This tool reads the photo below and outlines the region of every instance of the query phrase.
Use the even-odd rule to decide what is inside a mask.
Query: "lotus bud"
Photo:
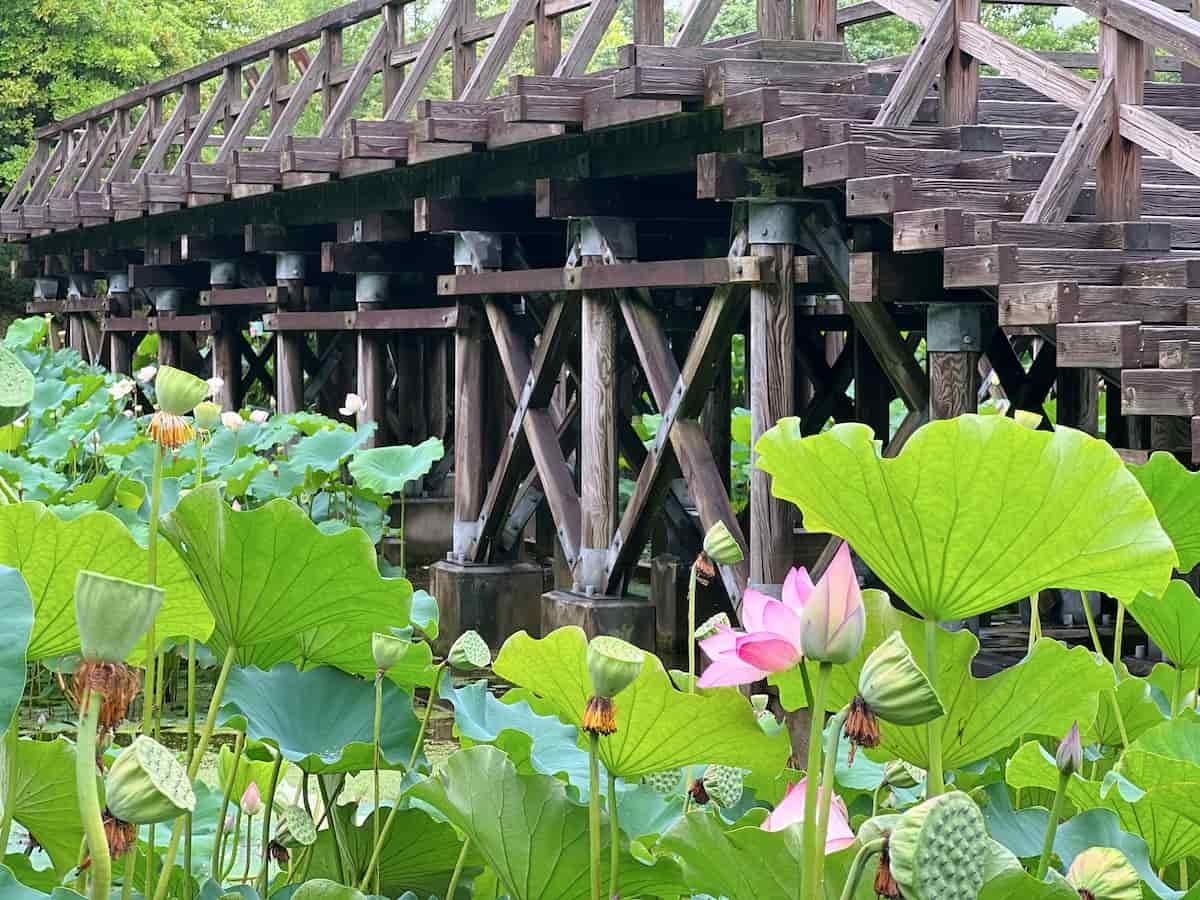
[[[1070,867],[1066,877],[1071,886],[1083,897],[1089,900],[1141,900],[1143,895],[1140,876],[1121,851],[1114,848],[1092,847],[1079,854]]]
[[[682,780],[682,772],[677,769],[660,771],[643,776],[643,782],[647,784],[657,793],[663,796],[679,796]]]
[[[705,770],[702,781],[709,798],[722,808],[732,808],[740,802],[743,794],[743,773],[741,769],[720,765],[711,765]]]
[[[769,695],[765,694],[752,694],[750,697],[752,707],[757,716],[767,712],[767,708],[769,700]]]
[[[264,410],[254,410],[248,415],[251,422],[261,425],[266,423],[270,417],[270,414]]]
[[[906,812],[895,825],[888,840],[889,871],[905,900],[975,900],[982,885],[989,839],[982,814],[977,805],[964,793],[956,791],[932,797]]]
[[[148,825],[170,821],[187,812],[195,811],[196,798],[186,771],[171,751],[147,736],[141,734],[115,761],[106,778],[106,797],[108,809],[117,819],[137,825]]]
[[[214,430],[222,421],[221,407],[217,403],[207,400],[198,404],[192,412],[197,426],[208,431]]]
[[[221,414],[220,420],[226,429],[236,432],[242,428],[245,423],[245,421],[239,413],[235,411],[226,411]]]
[[[310,846],[316,842],[317,836],[316,828],[312,818],[302,807],[293,804],[283,807],[279,817],[275,837],[275,841],[285,847],[301,847]]]
[[[1056,766],[1060,774],[1064,776],[1070,776],[1082,770],[1083,754],[1080,732],[1076,721],[1058,746],[1056,754]]]
[[[74,592],[77,624],[83,659],[113,663],[123,663],[152,623],[163,601],[164,593],[160,588],[84,570],[78,573]]]
[[[703,551],[710,559],[719,564],[726,565],[735,565],[744,559],[743,551],[723,521],[717,521],[706,533],[703,542]]]
[[[920,769],[903,760],[893,760],[886,764],[883,771],[882,782],[892,788],[911,789],[916,787],[923,781],[924,775]]]
[[[240,804],[244,814],[248,816],[256,816],[262,811],[263,805],[259,788],[256,782],[251,781],[245,789],[241,798]]]
[[[880,740],[877,718],[896,725],[913,726],[928,723],[944,714],[944,709],[938,696],[925,674],[917,665],[911,652],[899,632],[894,632],[868,655],[859,676],[858,694],[851,702],[844,733],[851,744],[851,762],[855,747],[874,748]]]
[[[610,636],[598,636],[589,643],[587,654],[587,662],[593,693],[587,704],[582,723],[583,730],[594,734],[613,734],[616,730],[614,697],[636,680],[640,674],[645,660],[645,653],[626,641]]]
[[[694,634],[694,639],[698,641],[706,639],[713,636],[719,631],[721,627],[730,627],[730,621],[727,613],[721,612],[711,617],[698,626]]]
[[[806,657],[817,662],[847,663],[859,653],[865,633],[865,610],[859,585],[854,571],[848,544],[843,543],[826,572],[814,587],[800,613],[801,627],[801,647]]]
[[[186,414],[207,398],[209,391],[208,385],[205,381],[190,373],[165,364],[159,370],[155,379],[156,405],[159,410],[179,416]]]
[[[491,653],[489,647],[479,634],[471,629],[461,635],[453,644],[447,656],[447,662],[454,669],[465,671],[485,668],[491,664]]]
[[[410,640],[390,634],[375,632],[372,636],[372,654],[378,672],[383,673],[397,665],[404,657],[413,645]]]

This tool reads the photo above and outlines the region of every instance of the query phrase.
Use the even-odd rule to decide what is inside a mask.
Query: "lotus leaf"
[[[16,569],[0,565],[0,734],[7,727],[20,703],[25,684],[26,668],[26,651],[29,644],[34,621],[33,601],[24,579]]]
[[[78,862],[78,847],[83,834],[79,810],[79,802],[73,775],[75,762],[74,745],[61,738],[50,741],[36,741],[25,739],[17,740],[15,762],[11,767],[3,756],[9,752],[7,742],[0,743],[0,799],[7,796],[5,781],[11,771],[14,778],[12,790],[13,804],[13,819],[35,837],[48,854],[56,871],[61,877]]]
[[[48,894],[36,889],[28,887],[19,882],[13,872],[8,866],[0,864],[0,896],[7,900],[64,900],[84,900],[83,896],[68,888],[59,886],[55,888]]]
[[[349,464],[350,475],[360,487],[377,494],[391,494],[404,490],[406,485],[427,474],[434,463],[443,457],[444,449],[441,438],[431,437],[415,446],[401,445],[357,450]]]
[[[1141,485],[1154,507],[1160,523],[1171,539],[1179,556],[1179,571],[1188,572],[1200,562],[1200,473],[1192,472],[1170,453],[1154,452],[1145,464],[1128,466],[1131,472]]]
[[[1164,593],[1159,596],[1143,593],[1126,606],[1129,612],[1152,640],[1158,644],[1171,662],[1183,669],[1200,667],[1200,601],[1187,583],[1180,580],[1172,580]]]

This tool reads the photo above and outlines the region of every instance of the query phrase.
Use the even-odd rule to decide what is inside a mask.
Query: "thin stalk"
[[[87,888],[87,871],[82,867],[88,858],[87,845],[87,839],[86,835],[81,839],[78,857],[78,864],[76,868],[75,889],[77,893],[83,894]]]
[[[816,844],[818,783],[817,778],[822,768],[822,735],[828,686],[832,670],[832,663],[820,662],[813,692],[813,704],[810,708],[810,728],[806,774],[807,784],[803,827],[803,865],[800,875],[803,888],[801,895],[806,898],[815,897],[816,856],[820,851]]]
[[[454,900],[455,895],[470,847],[470,839],[466,836],[450,880],[446,895],[447,900]]]
[[[808,672],[806,662],[802,658],[797,667],[800,675],[807,706],[810,710],[814,708],[813,687]]]
[[[400,565],[401,573],[406,575],[406,544],[407,538],[405,522],[406,503],[405,502],[406,490],[402,488],[400,494]]]
[[[1041,854],[1036,871],[1035,877],[1039,882],[1043,880],[1047,871],[1055,837],[1064,802],[1067,785],[1071,776],[1067,774],[1060,774],[1057,789],[1048,821]]]
[[[192,638],[188,640],[187,693],[188,726],[186,748],[186,763],[190,766],[194,751],[196,716],[196,640]],[[184,868],[188,876],[185,880],[187,900],[191,900],[192,890],[192,882],[190,876],[192,869],[193,843],[193,815],[189,812],[186,818],[184,852]],[[224,808],[220,815],[223,824]]]
[[[220,873],[223,862],[222,855],[222,842],[225,837],[225,831],[224,826],[227,808],[230,802],[245,743],[245,734],[239,732],[235,741],[232,771],[223,791],[223,797],[216,827],[212,858],[210,869],[215,876]],[[192,759],[189,755],[189,766]],[[239,804],[238,815],[241,812]]]
[[[156,696],[154,710],[154,740],[161,740],[161,729],[163,710],[165,703],[165,691],[167,663],[167,657],[165,651],[158,654],[158,671],[156,685]]]
[[[225,688],[237,654],[236,645],[229,644],[210,702],[207,716],[192,758],[188,766],[188,774],[189,782],[194,782],[200,765],[213,733],[219,708],[222,701]],[[185,819],[181,816],[175,820],[168,845],[164,854],[163,865],[153,896],[154,900],[164,900],[170,884],[170,874],[174,864]]]
[[[879,838],[862,846],[856,855],[849,870],[841,896],[841,900],[852,900],[856,893],[867,864],[871,858],[883,850],[886,842],[884,838]]]
[[[1033,594],[1029,596],[1030,610],[1030,622],[1027,651],[1027,655],[1032,654],[1035,643],[1042,636],[1041,631],[1040,612],[1037,594]]]
[[[1104,655],[1098,631],[1088,598],[1085,593],[1082,597],[1084,613],[1092,642],[1097,654],[1103,658]]]
[[[697,578],[697,569],[695,563],[690,567],[688,590],[688,629],[686,640],[688,651],[688,694],[695,694],[696,648],[695,634],[696,630],[695,601]]]
[[[258,892],[260,896],[266,896],[270,861],[269,846],[271,839],[271,823],[274,799],[284,758],[281,753],[276,757],[272,771],[268,792],[264,804],[261,849],[262,857],[261,870],[259,875]]]
[[[601,838],[599,772],[599,734],[589,733],[589,820],[591,900],[601,900]]]
[[[1187,860],[1186,858],[1179,861],[1179,879],[1180,889],[1184,891],[1188,891],[1190,884],[1189,873]]]
[[[616,791],[616,776],[609,770],[607,796],[610,831],[610,863],[609,896],[615,898],[620,896],[619,888],[620,878],[620,835]]]
[[[1174,678],[1173,691],[1171,701],[1171,718],[1177,718],[1182,709],[1184,694],[1183,682],[1184,670],[1180,667],[1176,666],[1174,674]]]
[[[111,859],[103,823],[98,791],[96,769],[97,750],[96,733],[102,697],[97,691],[87,691],[82,705],[79,720],[76,750],[76,785],[79,798],[81,818],[90,858],[90,900],[109,900],[111,883]]]
[[[940,718],[927,724],[929,764],[926,783],[926,798],[940,795],[944,789],[944,781],[942,761],[942,735]],[[939,627],[934,619],[925,619],[926,675],[933,689],[937,690],[938,663],[936,644]]]
[[[254,814],[247,815],[246,835],[245,858],[243,875],[240,882],[245,883],[249,881],[252,852],[252,839]]]
[[[326,787],[324,779],[318,775],[318,784],[329,821],[331,834],[333,840],[339,875],[339,882],[350,878],[351,860],[346,839],[342,833],[340,824],[336,812],[337,799],[345,782],[340,782],[337,789],[331,794]],[[364,889],[370,879],[364,876]]]
[[[136,853],[135,849],[131,848],[126,855],[125,863],[122,876],[122,881],[121,900],[130,900],[132,893],[133,883],[136,872]]]
[[[18,729],[17,714],[14,710],[14,714],[3,736],[4,756],[4,764],[6,768],[5,787],[5,795],[3,801],[3,812],[0,816],[0,851],[7,847],[13,818],[14,797],[16,785],[16,757],[18,749]]]
[[[815,840],[815,855],[816,869],[813,878],[816,888],[816,896],[824,897],[824,874],[825,850],[834,791],[835,769],[841,735],[850,707],[845,707],[835,715],[829,726],[824,748],[824,758],[822,776],[818,795],[819,805],[819,815]],[[812,792],[814,788],[810,777],[808,790]]]
[[[424,738],[426,734],[439,688],[442,675],[447,665],[445,660],[435,668],[433,683],[429,693],[428,703],[424,713],[418,735],[407,768],[411,770],[415,765],[422,751]]]
[[[373,795],[375,813],[372,818],[373,824],[373,845],[379,843],[380,833],[380,818],[379,811],[381,799],[380,784],[380,750],[382,706],[382,691],[384,672],[381,668],[376,674],[375,681],[375,697],[373,739]],[[380,878],[378,869],[376,869],[374,884],[374,894],[380,894]]]
[[[220,874],[217,880],[221,882],[227,878],[236,863],[238,849],[240,841],[240,836],[243,811],[240,804],[238,805],[233,828],[232,843],[230,847],[229,862],[227,866],[225,865],[223,848],[220,860],[221,869],[214,869]]]
[[[161,488],[164,450],[155,443],[151,491],[151,506],[148,528],[147,582],[151,585],[157,585],[157,542],[161,501]],[[156,633],[155,622],[152,620],[147,633],[146,678],[143,694],[143,711],[142,734],[151,734],[153,720],[155,691]]]
[[[1121,668],[1123,644],[1123,633],[1125,618],[1125,608],[1123,604],[1118,601],[1114,632],[1113,657],[1112,657],[1114,669],[1119,682],[1121,676]]]
[[[882,782],[872,792],[872,807],[871,818],[878,814],[880,802],[880,795],[882,791],[886,786],[886,783]]]

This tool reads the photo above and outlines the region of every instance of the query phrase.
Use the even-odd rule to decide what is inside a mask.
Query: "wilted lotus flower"
[[[1066,876],[1067,880],[1085,900],[1141,900],[1143,895],[1140,876],[1121,851],[1114,848],[1093,847],[1079,854],[1070,867]]]
[[[844,732],[851,745],[850,758],[852,763],[856,747],[872,748],[879,745],[880,736],[877,718],[896,725],[911,726],[925,724],[943,715],[944,709],[934,688],[917,664],[899,632],[894,632],[869,654],[860,673],[857,696],[851,702]]]
[[[723,521],[719,521],[708,530],[705,535],[703,543],[703,552],[713,561],[719,564],[733,565],[742,561],[744,557],[743,551],[734,538]]]
[[[147,736],[141,734],[116,760],[107,775],[105,795],[109,812],[119,820],[137,825],[150,825],[174,820],[183,813],[194,811],[196,798],[186,771],[171,751]]]
[[[214,430],[222,421],[222,413],[218,404],[211,401],[204,401],[196,405],[193,414],[197,426],[208,431]]]
[[[854,658],[861,647],[865,631],[865,612],[861,593],[853,567],[848,543],[843,542],[826,572],[818,582],[803,608],[801,616],[801,643],[805,657],[816,661],[843,664]]]
[[[246,422],[239,413],[234,411],[227,411],[222,413],[220,419],[225,428],[235,432],[241,429]]]
[[[264,410],[254,410],[248,415],[251,422],[261,425],[266,423],[270,417],[270,414]]]
[[[637,679],[641,672],[645,661],[645,653],[633,645],[616,637],[598,636],[589,643],[587,654],[587,663],[592,686],[592,695],[587,702],[582,721],[582,729],[590,734],[611,735],[617,731],[615,717],[616,708],[613,698]]]
[[[413,645],[410,640],[390,634],[375,632],[372,636],[372,650],[373,658],[379,673],[383,673],[390,669],[400,662]]]
[[[351,416],[356,415],[365,408],[365,404],[362,398],[356,393],[347,393],[343,405],[338,411],[344,416]]]
[[[148,383],[155,378],[158,370],[156,366],[151,364],[140,368],[135,374],[135,378],[140,382],[144,384]]]
[[[716,634],[701,641],[700,646],[711,661],[697,683],[701,688],[747,684],[764,679],[770,673],[790,669],[802,658],[801,637],[801,613],[814,588],[805,568],[792,568],[786,577],[782,590],[782,600],[776,600],[756,590],[748,589],[744,592],[741,613],[744,631],[718,625]]]
[[[263,804],[259,788],[256,782],[252,781],[247,785],[241,798],[240,804],[244,814],[248,816],[256,816],[263,810]]]
[[[205,399],[208,389],[206,382],[189,373],[170,366],[163,366],[156,376],[156,409],[149,427],[149,436],[164,449],[177,449],[193,436],[192,426],[183,417]]]
[[[892,788],[911,789],[920,784],[924,777],[922,770],[903,760],[893,760],[885,765],[882,776],[882,782]]]
[[[774,832],[781,831],[804,820],[808,777],[790,785],[784,798],[767,817],[761,826],[764,831]],[[826,839],[825,854],[834,853],[844,849],[854,843],[855,837],[849,825],[848,811],[844,802],[835,792],[831,800],[829,812],[829,825]],[[818,809],[823,798],[823,790],[818,789]]]
[[[1056,767],[1061,775],[1068,776],[1075,774],[1082,769],[1083,753],[1080,733],[1077,722],[1075,722],[1056,750]]]
[[[462,671],[468,671],[485,668],[491,663],[491,653],[486,643],[478,633],[473,630],[468,630],[461,635],[451,647],[447,657],[447,662],[452,668]]]

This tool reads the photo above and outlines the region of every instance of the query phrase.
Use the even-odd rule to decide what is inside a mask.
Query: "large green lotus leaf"
[[[627,780],[656,772],[698,763],[721,764],[772,774],[781,770],[791,751],[786,734],[764,735],[746,699],[734,689],[699,690],[694,694],[678,691],[657,657],[649,653],[638,679],[615,698],[617,732],[600,740],[600,757],[608,770]],[[538,641],[522,631],[508,638],[493,664],[495,674],[546,699],[560,719],[579,728],[592,689],[586,661],[587,640],[582,629],[564,626]]]
[[[26,671],[26,651],[29,644],[34,620],[33,601],[28,587],[20,572],[7,566],[0,565],[0,735],[8,726],[21,700],[24,688]]]
[[[1156,727],[1147,731],[1130,744],[1127,753],[1147,753],[1190,765],[1195,771],[1195,776],[1171,777],[1171,781],[1200,780],[1200,723],[1193,718],[1182,717],[1161,723]],[[1134,779],[1142,787],[1148,786]]]
[[[1180,807],[1200,808],[1200,783],[1168,784],[1144,790],[1113,771],[1102,782],[1087,780],[1076,774],[1068,781],[1067,798],[1079,811],[1104,807],[1116,813],[1122,830],[1140,836],[1146,841],[1152,864],[1158,869],[1200,852],[1200,825],[1179,812]],[[1014,788],[1041,788],[1051,792],[1057,788],[1059,776],[1054,761],[1038,743],[1026,743],[1009,759],[1005,775],[1007,783]]]
[[[77,573],[84,569],[143,583],[147,576],[147,551],[138,545],[125,526],[118,519],[106,512],[90,512],[70,520],[62,520],[40,503],[26,502],[0,507],[0,563],[20,570],[33,597],[34,621],[27,655],[30,660],[70,654],[80,648],[73,601]],[[167,541],[160,539],[157,583],[166,593],[157,618],[157,637],[191,637],[204,642],[212,632],[213,620],[188,571]],[[142,660],[146,652],[141,641],[130,658]]]
[[[255,668],[237,668],[230,673],[220,712],[220,723],[245,729],[248,738],[277,746],[284,757],[309,773],[358,771],[371,768],[373,756],[374,685],[327,666],[301,672],[292,665],[284,662],[268,671]],[[392,767],[408,763],[420,725],[413,712],[411,697],[389,682],[384,685],[380,756]]]
[[[427,474],[434,463],[443,457],[444,449],[441,438],[431,437],[416,446],[400,445],[358,450],[349,463],[349,474],[360,487],[378,494],[389,494],[402,491],[407,484]]]
[[[489,867],[494,870],[513,900],[585,900],[590,896],[588,809],[569,798],[564,782],[549,776],[519,774],[505,754],[492,746],[477,746],[453,753],[434,777],[415,786],[409,795],[432,806],[469,838]],[[621,867],[621,896],[676,896],[683,892],[678,868],[666,860],[652,867],[643,865],[622,850]],[[603,857],[607,871],[609,830],[605,822],[603,833]]]
[[[1162,526],[1173,542],[1179,558],[1179,571],[1188,572],[1200,562],[1200,473],[1192,472],[1170,453],[1156,451],[1145,464],[1129,466],[1130,471],[1140,484],[1153,505]]]
[[[1177,666],[1185,669],[1200,666],[1200,601],[1187,583],[1180,580],[1172,580],[1163,594],[1155,595],[1143,592],[1126,607],[1128,611],[1152,640],[1160,646],[1168,659]]]
[[[772,493],[799,506],[808,530],[832,533],[846,539],[880,578],[923,617],[940,620],[962,618],[993,610],[1048,587],[1098,590],[1128,601],[1141,591],[1162,592],[1177,561],[1175,550],[1138,482],[1107,443],[1071,429],[1037,432],[1002,416],[967,415],[927,424],[916,432],[896,458],[881,459],[869,426],[843,423],[819,435],[801,438],[799,418],[782,419],[761,437],[756,446],[759,467],[773,476]]]
[[[1125,673],[1117,686],[1116,693],[1126,734],[1131,741],[1136,739],[1150,729],[1166,721],[1169,716],[1169,704],[1165,707],[1155,695],[1155,688],[1148,679],[1130,675]],[[1095,719],[1090,728],[1084,729],[1084,743],[1101,743],[1106,746],[1121,746],[1123,742],[1121,730],[1110,698],[1103,696],[1097,706]]]
[[[1008,871],[1000,874],[983,885],[978,896],[978,900],[1078,900],[1079,895],[1061,875],[1051,869],[1050,881],[1039,881],[1024,871]]]
[[[802,853],[800,827],[794,827],[778,832],[768,832],[761,829],[762,811],[753,812],[732,827],[706,812],[697,810],[682,818],[662,836],[658,847],[679,858],[686,887],[691,893],[732,898],[754,898],[758,900],[794,900],[798,898]]]
[[[947,714],[927,726],[907,727],[881,723],[883,748],[890,754],[927,769],[927,727],[941,728],[944,767],[955,768],[984,759],[1010,746],[1016,734],[1062,736],[1074,722],[1093,722],[1102,692],[1114,686],[1113,670],[1082,646],[1070,650],[1056,640],[1038,640],[1031,654],[1015,665],[984,679],[971,675],[971,663],[979,650],[979,640],[967,630],[955,632],[937,629],[938,674],[935,682]],[[858,655],[846,665],[833,668],[828,709],[839,710],[855,696],[860,670],[868,655],[894,631],[900,632],[923,671],[926,667],[925,623],[892,607],[886,593],[864,590],[867,626],[863,645]],[[790,710],[806,705],[799,675],[794,671],[770,677],[779,686],[782,705]]]
[[[73,890],[60,886],[48,894],[44,892],[24,885],[18,881],[12,870],[5,865],[0,864],[0,896],[6,900],[63,900],[85,900],[82,896]]]
[[[245,646],[278,640],[327,623],[371,625],[383,609],[397,616],[397,621],[408,622],[411,586],[405,579],[386,579],[379,574],[374,546],[363,531],[351,528],[335,535],[324,535],[297,504],[279,498],[251,511],[235,511],[221,499],[219,486],[213,482],[186,495],[165,521],[164,529],[195,577],[215,619],[213,647],[216,653],[229,644]]]
[[[61,738],[50,741],[37,741],[22,739],[17,742],[13,789],[13,819],[30,833],[46,851],[59,875],[63,875],[77,863],[79,847],[83,834],[74,775],[75,758],[74,745]],[[0,742],[0,804],[8,794],[6,782],[10,769],[5,758],[8,751]]]
[[[462,847],[462,840],[451,824],[433,819],[425,810],[407,807],[397,812],[380,857],[380,885],[383,896],[392,897],[412,890],[422,897],[444,895]],[[375,812],[371,813],[361,825],[354,825],[354,805],[344,805],[336,808],[341,826],[339,834],[343,837],[342,851],[350,866],[350,872],[344,872],[345,879],[357,884],[365,871],[373,850]],[[323,827],[318,833],[308,873],[310,878],[338,878],[338,871],[332,830]],[[482,865],[478,854],[469,849],[466,864],[467,877]],[[471,897],[470,878],[464,877],[456,894],[456,900]],[[386,818],[391,808],[384,808],[378,814]]]
[[[354,431],[341,426],[320,430],[299,440],[288,452],[288,460],[292,465],[305,472],[312,470],[327,473],[336,471],[341,462],[354,451],[365,443],[376,430],[376,423],[371,422]]]

